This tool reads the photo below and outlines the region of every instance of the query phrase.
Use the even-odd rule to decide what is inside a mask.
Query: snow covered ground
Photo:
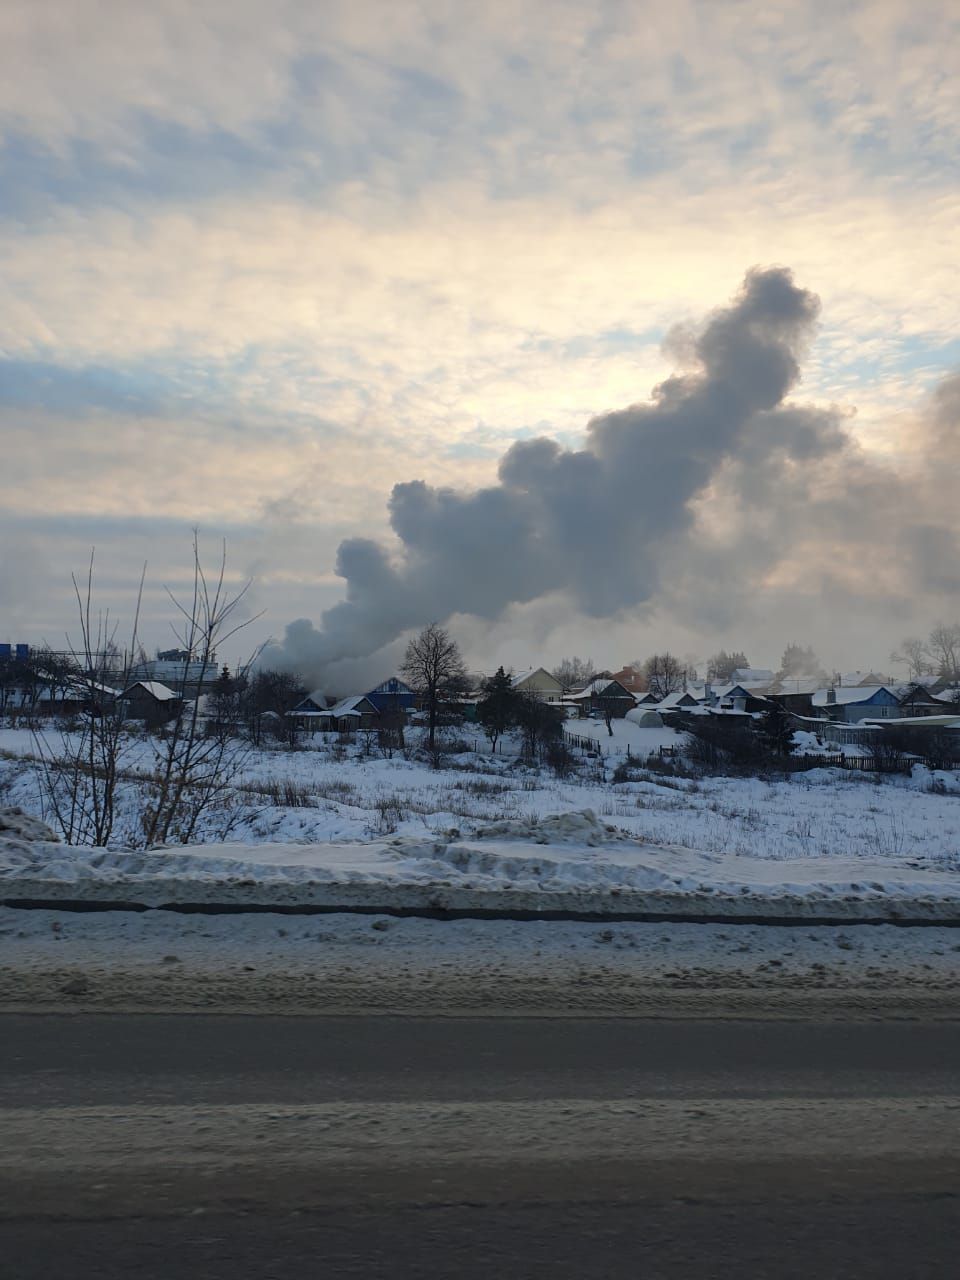
[[[0,1003],[9,1007],[379,1009],[672,1012],[776,1016],[813,993],[846,1016],[895,998],[906,1017],[929,1001],[935,1016],[956,1016],[960,981],[960,929],[855,925],[862,918],[954,919],[960,909],[960,781],[954,773],[882,779],[825,769],[775,780],[677,777],[650,771],[615,785],[610,763],[592,761],[569,780],[517,765],[509,756],[467,751],[438,771],[412,759],[367,757],[339,750],[259,751],[202,829],[203,845],[136,848],[144,784],[133,775],[150,753],[135,740],[130,743],[115,840],[110,849],[83,849],[48,843],[37,825],[0,821],[0,897],[96,898],[145,904],[210,902],[271,907],[261,915],[185,915],[157,910],[89,914],[0,907]],[[341,908],[489,910],[493,900],[515,912],[680,912],[730,918],[730,925],[555,920],[438,920],[341,914]],[[42,815],[30,734],[0,731],[0,802]],[[742,922],[767,916],[809,919],[795,928]],[[276,915],[272,907],[333,907],[324,915]],[[821,926],[816,919],[849,919],[849,926]]]
[[[645,772],[636,782],[612,783],[614,761],[589,761],[578,775],[565,779],[517,765],[510,756],[475,750],[453,757],[442,771],[399,756],[384,759],[309,747],[300,751],[264,750],[253,755],[221,804],[203,816],[198,842],[335,842],[378,839],[389,835],[440,838],[450,831],[509,818],[541,817],[590,809],[602,819],[647,842],[712,854],[767,860],[891,858],[906,868],[917,861],[948,869],[960,867],[960,776],[915,770],[913,777],[889,776],[878,781],[871,775],[835,770],[816,770],[769,781],[751,778],[680,778]],[[35,766],[24,758],[36,749],[28,730],[0,730],[0,805],[18,805],[29,812],[45,816]],[[113,847],[130,849],[142,844],[143,784],[129,779],[121,785]],[[126,763],[128,770],[146,769],[150,756],[144,743],[132,741]],[[638,730],[642,733],[671,734],[671,730]]]
[[[381,916],[179,915],[163,911],[79,913],[0,908],[0,1009],[184,1009],[289,1012],[455,1012],[722,1017],[957,1017],[960,1012],[960,930],[946,928],[705,925],[476,920],[446,922]]]
[[[515,819],[478,827],[473,834],[431,838],[400,836],[366,842],[224,844],[131,851],[113,851],[70,846],[0,834],[0,890],[5,896],[82,895],[158,904],[166,902],[264,902],[288,904],[380,905],[406,908],[431,905],[457,910],[482,909],[492,893],[516,910],[612,911],[689,911],[749,915],[774,900],[782,912],[798,909],[829,915],[880,915],[893,910],[953,917],[960,908],[960,868],[944,861],[904,860],[895,856],[809,858],[786,861],[691,851],[680,847],[646,844],[600,821],[589,811],[536,819]],[[402,894],[403,889],[427,890],[427,894]]]

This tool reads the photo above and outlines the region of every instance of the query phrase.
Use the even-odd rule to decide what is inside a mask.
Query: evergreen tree
[[[496,750],[497,743],[505,731],[517,723],[520,696],[513,687],[512,678],[501,665],[493,677],[484,682],[484,697],[477,707],[477,719],[491,743],[492,751]]]
[[[769,710],[765,713],[758,726],[759,737],[771,754],[783,757],[789,756],[793,750],[793,730],[790,716],[780,704],[774,702]]]

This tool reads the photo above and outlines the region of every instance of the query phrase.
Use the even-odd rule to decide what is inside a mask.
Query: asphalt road
[[[915,1022],[844,1024],[557,1019],[160,1017],[78,1015],[0,1017],[0,1275],[5,1280],[137,1276],[140,1280],[293,1277],[698,1277],[945,1277],[955,1274],[960,1231],[960,1024]]]

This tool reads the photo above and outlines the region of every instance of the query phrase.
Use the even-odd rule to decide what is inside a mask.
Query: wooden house
[[[564,700],[564,690],[560,682],[550,673],[545,669],[541,667],[534,669],[525,670],[513,674],[513,688],[517,691],[533,695],[541,701],[548,703],[558,703]]]
[[[584,690],[569,696],[568,701],[575,703],[581,707],[581,716],[596,715],[613,718],[622,718],[637,705],[634,695],[618,681],[607,677],[600,677],[590,682]]]
[[[158,681],[145,680],[135,682],[122,691],[120,699],[125,719],[143,720],[148,727],[164,724],[178,716],[183,706],[183,700],[175,691]]]
[[[855,723],[868,719],[901,717],[900,702],[896,693],[885,686],[840,686],[833,688],[818,690],[812,697],[813,712],[835,721]]]

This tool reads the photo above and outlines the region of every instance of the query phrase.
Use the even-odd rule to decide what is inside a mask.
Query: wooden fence
[[[817,768],[835,768],[862,772],[909,773],[915,760],[909,757],[879,758],[871,754],[837,754],[798,755],[771,760],[777,767],[790,772],[803,772]],[[640,766],[644,765],[653,757],[661,760],[679,758],[681,754],[679,747],[661,746],[655,751],[640,755],[634,755],[629,746],[624,750],[621,743],[582,735],[564,729],[564,740],[569,746],[596,757],[610,757],[615,755],[627,759],[631,754]]]

